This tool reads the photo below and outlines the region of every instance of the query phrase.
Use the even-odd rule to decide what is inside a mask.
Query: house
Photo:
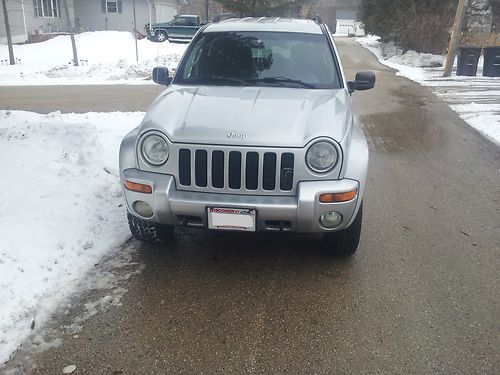
[[[177,14],[181,5],[187,4],[187,0],[66,0],[71,20],[77,31],[113,30],[124,31],[133,31],[134,25],[134,1],[137,29],[142,30],[145,24],[168,21]],[[63,0],[7,0],[7,8],[13,43],[23,43],[28,41],[30,35],[48,33],[68,32],[67,20],[63,8]],[[6,35],[3,11],[0,6],[0,43],[6,44]]]
[[[342,25],[349,24],[354,24],[360,21],[361,16],[360,13],[360,0],[317,0],[313,6],[309,13],[313,12],[319,14],[327,24],[332,32],[335,32],[337,25],[337,20],[342,20]]]
[[[27,41],[29,33],[43,33],[67,30],[67,21],[61,8],[58,0],[7,0],[6,3],[13,43],[23,43]],[[3,10],[0,6],[0,43],[6,44],[6,33]],[[68,6],[70,17],[74,18],[73,0],[68,0]]]
[[[132,31],[134,27],[134,16],[133,12],[134,4],[134,0],[73,0],[75,5],[75,20],[77,29],[84,30],[109,30]],[[139,31],[142,31],[145,24],[150,23],[165,22],[171,20],[178,12],[180,5],[187,3],[186,0],[135,0],[136,23]]]

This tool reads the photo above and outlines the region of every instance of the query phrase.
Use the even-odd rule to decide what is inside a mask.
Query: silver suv
[[[322,233],[324,247],[335,255],[346,256],[355,253],[359,241],[362,217],[362,201],[368,166],[368,148],[364,135],[353,123],[350,95],[354,90],[365,90],[374,87],[375,77],[372,72],[359,72],[355,81],[346,82],[336,46],[326,25],[317,17],[312,20],[298,20],[267,18],[233,19],[207,25],[197,33],[182,59],[174,78],[169,77],[167,68],[154,68],[153,78],[156,83],[167,85],[166,90],[152,104],[141,124],[124,138],[120,151],[120,170],[128,211],[129,228],[136,240],[158,242],[171,238],[173,226],[182,226],[235,231],[290,231],[304,233]]]

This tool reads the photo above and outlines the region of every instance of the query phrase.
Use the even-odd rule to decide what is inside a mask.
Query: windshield
[[[244,85],[277,86],[328,89],[333,89],[341,87],[337,66],[327,39],[324,35],[316,34],[273,32],[209,32],[202,34],[193,42],[177,74],[175,83],[180,84]]]

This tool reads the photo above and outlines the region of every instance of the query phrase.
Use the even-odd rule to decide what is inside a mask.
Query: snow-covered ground
[[[143,113],[108,113],[62,114],[58,112],[44,115],[29,112],[0,110],[0,159],[3,185],[0,209],[0,366],[31,332],[33,321],[38,328],[46,320],[65,296],[72,291],[90,269],[105,255],[115,251],[130,237],[119,179],[118,162],[119,145],[123,136],[142,121]]]
[[[479,63],[477,77],[456,76],[454,71],[451,77],[443,77],[445,56],[418,53],[414,51],[403,52],[391,43],[387,44],[381,43],[376,36],[367,36],[355,39],[363,46],[373,52],[381,63],[398,71],[398,75],[406,77],[425,86],[431,86],[435,93],[440,97],[470,125],[492,140],[500,144],[500,78],[482,77],[483,57]]]
[[[8,65],[8,49],[6,45],[0,45],[0,85],[33,85],[62,84],[95,84],[118,83],[142,83],[147,82],[154,67],[159,65],[166,66],[171,70],[175,70],[186,48],[187,44],[163,42],[157,43],[144,39],[138,41],[138,48],[139,62],[136,61],[135,42],[133,34],[129,32],[111,31],[84,32],[75,36],[78,54],[78,58],[83,65],[75,68],[71,62],[73,58],[70,36],[59,36],[44,42],[14,46],[14,55],[18,62],[15,66]]]

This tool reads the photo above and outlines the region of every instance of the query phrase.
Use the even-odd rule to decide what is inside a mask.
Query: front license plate
[[[255,223],[256,211],[249,209],[221,208],[208,208],[208,225],[209,229],[244,231],[255,231]]]

